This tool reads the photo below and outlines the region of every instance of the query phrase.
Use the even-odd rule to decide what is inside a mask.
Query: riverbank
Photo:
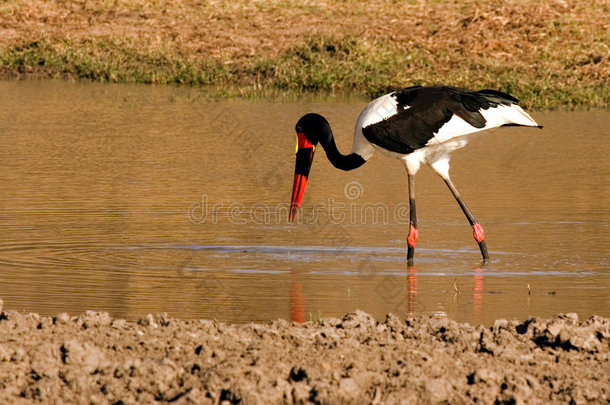
[[[189,2],[131,0],[96,2],[79,0],[42,2],[27,0],[0,4],[0,75],[6,78],[55,78],[109,82],[180,84],[213,87],[212,95],[220,97],[260,97],[277,93],[297,95],[314,92],[343,92],[370,97],[404,86],[441,83],[470,88],[495,88],[517,95],[528,108],[606,107],[610,105],[610,32],[608,3],[603,1],[567,0],[510,2],[469,0],[414,1],[397,3],[379,0],[368,2],[281,1],[277,0]]]
[[[180,320],[161,315],[149,315],[136,322],[114,319],[105,313],[87,312],[78,316],[63,314],[53,317],[7,311],[0,313],[0,403],[80,403],[103,404],[165,403],[238,404],[313,404],[476,403],[606,403],[610,397],[610,382],[608,375],[610,336],[610,319],[597,317],[579,321],[576,315],[559,315],[549,319],[531,319],[524,322],[497,320],[491,328],[458,323],[444,318],[419,317],[402,320],[390,314],[381,323],[363,312],[350,313],[339,319],[323,319],[312,323],[296,324],[278,320],[265,324],[232,325],[210,320]]]

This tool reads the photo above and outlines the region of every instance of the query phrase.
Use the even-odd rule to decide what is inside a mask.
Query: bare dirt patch
[[[598,317],[578,321],[576,315],[559,315],[550,319],[531,319],[525,322],[499,320],[490,328],[457,323],[447,319],[418,317],[402,320],[390,314],[382,323],[362,312],[349,313],[341,319],[325,319],[309,324],[296,324],[281,320],[263,324],[232,325],[208,320],[180,320],[152,314],[135,323],[112,318],[105,313],[88,312],[78,316],[45,317],[8,311],[0,314],[0,403],[93,403],[97,404],[166,403],[238,404],[275,403],[355,404],[374,403],[606,403],[610,397],[609,349],[610,343],[610,319]]]

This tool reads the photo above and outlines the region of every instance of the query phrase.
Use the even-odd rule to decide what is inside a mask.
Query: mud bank
[[[87,312],[78,316],[63,314],[53,317],[7,311],[0,314],[0,403],[81,403],[104,404],[165,403],[239,404],[314,403],[318,404],[469,403],[607,403],[610,397],[610,319],[599,317],[581,320],[572,314],[556,316],[550,319],[530,319],[524,322],[499,320],[490,328],[457,323],[443,318],[420,317],[402,320],[390,314],[381,322],[362,312],[349,313],[341,319],[323,319],[314,323],[301,325],[279,320],[266,324],[231,325],[209,320],[181,320],[159,315],[149,315],[136,323],[112,318],[106,313]]]

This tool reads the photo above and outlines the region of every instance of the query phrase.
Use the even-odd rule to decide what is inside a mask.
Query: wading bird
[[[407,256],[408,262],[412,264],[418,235],[415,205],[414,177],[423,162],[427,164],[444,180],[473,228],[473,233],[485,262],[489,260],[482,227],[475,219],[451,180],[449,174],[450,153],[465,146],[471,135],[480,131],[503,126],[528,126],[541,128],[518,104],[518,99],[508,94],[493,90],[482,90],[476,91],[444,86],[425,87],[415,86],[393,92],[375,99],[366,106],[359,116],[356,125],[351,152],[347,155],[341,154],[338,150],[328,121],[320,115],[311,112],[300,118],[296,124],[297,140],[295,173],[289,217],[292,221],[301,203],[316,147],[319,143],[324,149],[329,160],[335,167],[346,171],[357,168],[363,164],[378,150],[387,155],[400,159],[405,166],[407,173],[410,210],[410,224],[407,240],[408,249]]]

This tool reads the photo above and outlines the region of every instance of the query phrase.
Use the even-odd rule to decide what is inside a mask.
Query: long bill
[[[290,209],[289,220],[292,221],[300,206],[303,197],[315,151],[315,146],[309,142],[303,133],[297,133],[296,158],[295,171]]]

